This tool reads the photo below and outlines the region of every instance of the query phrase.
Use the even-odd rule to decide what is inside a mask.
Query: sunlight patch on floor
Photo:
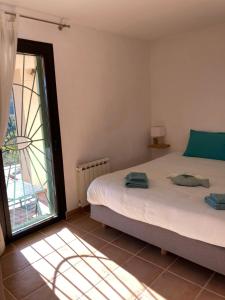
[[[68,228],[64,228],[55,233],[49,235],[45,238],[22,249],[21,252],[39,274],[49,287],[59,299],[71,300],[72,299],[109,299],[149,299],[166,300],[152,290],[110,258],[104,255],[104,247],[100,251],[94,247],[83,236],[82,238],[72,232]]]

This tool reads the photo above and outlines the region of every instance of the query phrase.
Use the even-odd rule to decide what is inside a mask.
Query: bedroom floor
[[[216,273],[170,254],[162,256],[159,249],[111,228],[104,229],[99,223],[90,219],[88,213],[84,213],[76,215],[68,221],[62,221],[14,243],[8,246],[5,254],[1,259],[1,264],[6,300],[25,299],[33,300],[72,299],[89,300],[116,299],[150,299],[187,300],[191,299],[206,300],[225,300],[225,277]]]

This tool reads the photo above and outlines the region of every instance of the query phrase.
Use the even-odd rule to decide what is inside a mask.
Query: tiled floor
[[[5,254],[1,259],[1,264],[6,300],[20,299],[33,300],[75,299],[86,300],[149,299],[187,300],[191,299],[206,300],[225,300],[225,277],[171,254],[162,256],[159,249],[111,228],[104,228],[98,223],[90,219],[86,212],[75,216],[67,221],[62,221],[8,246]]]

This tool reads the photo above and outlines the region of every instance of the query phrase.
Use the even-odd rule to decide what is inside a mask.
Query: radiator
[[[109,158],[105,158],[97,160],[80,165],[76,168],[77,186],[79,206],[83,207],[87,205],[88,204],[87,199],[87,190],[91,182],[96,178],[100,176],[110,172],[110,165]]]

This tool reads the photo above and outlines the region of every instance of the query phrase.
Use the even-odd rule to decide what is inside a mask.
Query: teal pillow
[[[185,156],[194,157],[198,157],[225,161],[225,132],[212,132],[200,131],[190,130],[190,135],[187,147],[183,155]]]

